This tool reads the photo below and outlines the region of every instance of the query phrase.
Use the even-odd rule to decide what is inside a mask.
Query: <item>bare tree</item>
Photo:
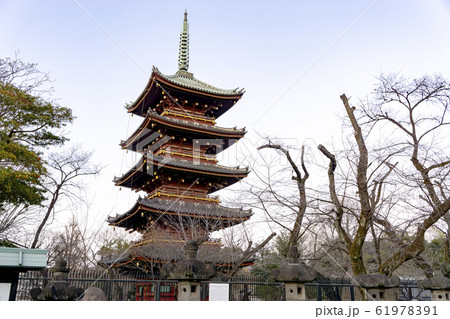
[[[63,259],[67,261],[67,266],[74,271],[97,267],[97,262],[99,258],[99,254],[105,251],[101,249],[104,245],[108,245],[107,238],[112,239],[101,228],[89,227],[85,222],[85,218],[81,219],[74,214],[67,224],[59,231],[46,231],[42,233],[42,241],[41,245],[48,250],[48,262],[51,266],[59,259]]]
[[[263,242],[259,243],[256,247],[253,247],[253,242],[249,241],[248,245],[244,252],[243,253],[241,258],[235,262],[234,263],[231,268],[227,273],[228,278],[232,279],[231,278],[240,268],[243,263],[247,260],[252,257],[259,251],[265,247],[276,234],[277,233],[271,233]]]
[[[369,172],[369,152],[366,145],[366,137],[362,130],[354,113],[355,108],[350,106],[346,95],[341,95],[347,116],[350,121],[357,147],[357,151],[354,152],[355,158],[350,161],[350,166],[356,166],[354,170],[354,184],[356,188],[357,197],[352,200],[353,204],[345,204],[347,195],[343,195],[339,198],[336,182],[335,171],[338,165],[335,155],[328,151],[323,145],[319,145],[318,149],[329,159],[328,177],[329,181],[329,193],[330,199],[333,205],[334,219],[334,224],[340,238],[347,247],[351,265],[354,274],[362,274],[366,273],[362,251],[369,229],[373,228],[374,215],[382,198],[382,193],[385,180],[391,173],[395,165],[387,165],[387,169],[381,174],[376,172],[383,169],[383,164],[388,164],[389,155],[382,159],[379,165],[375,165],[374,171]],[[343,222],[345,214],[354,215],[357,225],[354,231],[350,232],[343,226]],[[344,194],[347,193],[351,185],[351,180],[348,180],[349,176],[345,178]]]
[[[427,230],[441,220],[446,222],[450,205],[450,195],[448,181],[450,170],[450,155],[447,150],[448,133],[444,130],[450,123],[447,119],[448,105],[450,97],[450,84],[440,76],[425,76],[419,79],[409,80],[397,75],[380,76],[380,84],[375,91],[372,98],[361,102],[358,108],[351,107],[345,94],[341,96],[356,142],[355,160],[349,165],[354,171],[358,208],[345,202],[346,195],[338,194],[335,173],[340,164],[336,156],[321,145],[319,149],[328,159],[330,163],[328,171],[330,198],[335,216],[335,225],[340,238],[347,246],[353,270],[356,274],[365,273],[362,248],[367,236],[371,237],[376,251],[380,272],[390,275],[403,264],[410,260],[425,271],[427,277],[432,275],[432,268],[421,255],[425,248],[425,237]],[[356,217],[357,229],[351,233],[342,226],[345,218],[352,215]],[[375,130],[385,142],[374,142],[369,134]],[[390,250],[382,252],[383,241],[389,241]],[[351,189],[352,183],[348,183],[342,190],[347,193]],[[377,158],[375,154],[381,150],[385,153]],[[368,148],[368,140],[372,147]]]
[[[73,218],[64,228],[62,231],[58,232],[49,233],[49,242],[45,243],[45,238],[43,243],[48,251],[48,264],[54,264],[58,259],[62,258],[67,261],[67,265],[71,270],[86,269],[91,265],[95,265],[93,262],[93,257],[89,248],[85,243],[91,239],[86,237],[86,232],[82,230],[78,222]]]
[[[44,86],[50,82],[49,74],[39,71],[36,63],[27,63],[21,60],[19,56],[19,52],[16,52],[14,58],[8,58],[0,59],[0,82],[11,84],[13,84],[17,87],[26,92],[38,93],[40,95],[51,92],[53,88]]]
[[[51,153],[47,161],[49,172],[45,186],[49,198],[48,202],[45,206],[45,212],[35,232],[31,248],[36,248],[39,244],[39,238],[44,228],[48,223],[50,218],[57,212],[57,204],[64,199],[70,201],[76,205],[84,200],[82,192],[84,186],[80,179],[83,177],[97,175],[100,171],[100,167],[89,162],[93,153],[83,152],[79,147],[75,146],[65,152],[59,153]]]
[[[9,205],[0,210],[0,233],[2,237],[6,238],[11,237],[15,239],[15,234],[21,232],[21,228],[26,224],[27,224],[30,218],[29,214],[26,213],[30,210],[27,206],[23,205]]]
[[[31,248],[36,248],[39,244],[39,238],[44,228],[53,218],[58,209],[58,204],[65,201],[73,206],[77,206],[85,200],[83,192],[84,188],[82,178],[88,176],[97,175],[100,171],[100,167],[89,162],[93,153],[83,152],[79,146],[75,146],[60,153],[51,153],[46,161],[47,169],[43,186],[46,192],[47,201],[39,205],[15,205],[11,204],[3,207],[0,211],[0,234],[5,237],[24,243],[24,238],[32,234],[33,240],[31,243]]]
[[[301,250],[302,262],[309,261],[309,265],[313,265],[317,258],[321,258],[322,254],[318,253],[319,248],[317,244],[318,240],[316,231],[320,228],[318,216],[313,209],[307,215],[307,211],[311,206],[311,199],[308,199],[306,184],[310,176],[306,163],[305,145],[300,148],[284,145],[280,142],[274,142],[268,138],[264,144],[257,148],[261,156],[253,158],[253,162],[247,163],[252,167],[253,179],[244,181],[243,202],[257,212],[263,212],[259,217],[264,216],[265,221],[272,231],[274,230],[279,233],[278,242],[281,238],[282,234],[286,234],[286,246],[284,259],[289,257],[296,258]],[[268,255],[271,259],[270,263],[276,261],[281,262],[283,257],[277,252],[272,252]],[[277,254],[277,258],[272,258],[273,253]],[[270,149],[273,153],[265,152]],[[272,247],[272,251],[276,248]]]
[[[410,194],[417,194],[421,202],[417,202],[415,230],[406,244],[388,258],[381,267],[382,272],[390,274],[402,264],[408,260],[416,258],[425,250],[425,235],[428,229],[441,219],[449,220],[450,200],[449,178],[450,170],[450,155],[448,151],[448,127],[450,123],[449,119],[450,83],[440,75],[426,76],[411,80],[399,75],[383,75],[379,77],[380,83],[375,91],[373,100],[362,104],[365,118],[370,125],[387,123],[398,136],[398,143],[405,145],[405,152],[411,161],[395,169],[399,181],[406,185],[414,187]],[[447,247],[449,242],[449,231],[447,231]],[[414,201],[412,197],[404,201]]]
[[[290,235],[287,248],[288,252],[291,251],[291,247],[295,247],[297,249],[298,242],[300,238],[300,235],[303,219],[305,215],[307,207],[306,188],[306,182],[309,177],[309,174],[304,161],[304,146],[302,147],[301,154],[301,162],[300,160],[301,169],[296,164],[289,151],[279,144],[272,144],[269,139],[269,143],[258,147],[258,150],[265,149],[274,149],[282,153],[286,158],[293,172],[293,176],[290,178],[295,182],[298,192],[298,196],[296,200],[298,200],[297,205],[288,205],[289,201],[286,201],[286,198],[282,198],[269,184],[270,195],[280,204],[290,209],[295,209],[295,219],[291,229],[290,230]],[[266,213],[270,216],[271,212],[266,209]]]
[[[425,248],[425,233],[433,226],[446,227],[445,234],[447,238],[445,257],[448,265],[450,240],[450,192],[449,177],[450,173],[449,134],[446,130],[448,123],[449,84],[441,76],[420,78],[410,81],[397,76],[382,77],[379,86],[374,92],[375,99],[361,102],[358,108],[351,106],[345,94],[341,96],[347,120],[353,136],[345,142],[343,151],[329,151],[324,145],[319,145],[319,150],[328,161],[328,190],[319,187],[307,189],[312,194],[307,202],[305,182],[309,175],[304,164],[304,147],[301,154],[301,166],[297,166],[288,150],[279,144],[269,143],[259,149],[275,149],[287,159],[288,164],[280,170],[275,169],[277,163],[265,161],[266,174],[260,172],[257,164],[253,170],[257,183],[247,183],[253,200],[248,201],[251,205],[264,211],[269,222],[290,233],[289,247],[308,231],[316,239],[308,242],[317,245],[321,228],[333,225],[342,245],[332,235],[326,239],[330,247],[348,255],[353,274],[365,274],[364,254],[375,255],[381,272],[390,275],[402,265],[410,260],[430,277],[433,273],[431,267],[421,254]],[[287,172],[291,173],[296,189],[294,193],[285,179],[279,177]],[[304,219],[312,215],[322,215],[315,223],[310,217],[305,226]],[[317,250],[313,249],[315,258],[322,258]],[[307,207],[311,209],[311,214],[304,214]]]

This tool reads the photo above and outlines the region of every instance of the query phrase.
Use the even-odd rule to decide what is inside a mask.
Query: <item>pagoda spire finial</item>
[[[189,66],[189,25],[187,19],[187,10],[185,10],[183,23],[182,30],[180,34],[179,54],[178,61],[178,69],[180,70],[187,71]]]

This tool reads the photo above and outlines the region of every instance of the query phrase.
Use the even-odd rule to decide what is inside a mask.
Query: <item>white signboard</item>
[[[11,285],[13,284],[9,283],[0,283],[0,301],[7,301],[9,300]]]
[[[210,283],[209,286],[209,301],[229,301],[229,284],[225,283]]]

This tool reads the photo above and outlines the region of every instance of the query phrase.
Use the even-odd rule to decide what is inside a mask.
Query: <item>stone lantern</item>
[[[207,240],[206,238],[202,238],[195,240],[191,240],[187,242],[184,248],[186,258],[174,264],[168,264],[163,267],[163,272],[169,279],[178,280],[178,301],[200,301],[200,282],[207,280],[214,276],[216,272],[214,265],[207,265],[203,262],[197,260],[197,252],[200,244]]]
[[[307,268],[298,262],[299,256],[297,251],[297,247],[294,246],[290,248],[288,258],[288,263],[284,265],[278,269],[272,271],[271,276],[277,281],[285,283],[286,295],[286,301],[306,301],[305,283],[315,280],[317,276],[317,272],[311,269]]]
[[[56,262],[54,267],[50,269],[51,273],[51,280],[43,289],[39,288],[34,288],[30,290],[30,294],[33,300],[37,300],[41,301],[45,300],[62,301],[76,300],[81,297],[84,291],[82,288],[77,288],[73,286],[69,285],[68,276],[70,269],[66,267],[67,263],[64,259],[60,259]]]
[[[432,301],[450,301],[450,279],[449,279],[440,275],[418,281],[418,286],[423,289],[431,291],[431,297]]]
[[[368,258],[368,268],[369,272],[368,274],[358,275],[356,276],[356,280],[361,287],[365,288],[369,296],[368,300],[382,301],[397,300],[397,295],[395,289],[391,289],[398,287],[400,283],[400,280],[398,276],[392,276],[390,277],[383,274],[378,273],[378,269],[375,258]]]

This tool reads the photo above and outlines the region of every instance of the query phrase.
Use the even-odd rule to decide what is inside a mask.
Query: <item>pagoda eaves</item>
[[[230,90],[220,89],[196,79],[192,73],[180,70],[173,75],[164,75],[154,66],[153,71],[145,88],[135,102],[127,107],[128,112],[144,117],[149,109],[153,109],[164,94],[167,95],[174,91],[180,93],[182,93],[204,99],[204,101],[210,103],[209,107],[218,107],[213,112],[216,119],[233,106],[241,98],[245,91],[238,88]],[[218,104],[219,106],[213,105]]]
[[[218,221],[222,227],[228,227],[250,219],[252,215],[251,210],[246,210],[234,208],[230,208],[214,204],[177,201],[168,200],[140,198],[130,210],[123,214],[115,217],[110,217],[107,221],[111,226],[115,226],[134,229],[141,225],[147,225],[152,220],[157,220],[162,215],[172,216],[170,215],[193,217]]]
[[[149,110],[146,118],[132,135],[127,140],[120,143],[123,149],[127,149],[139,152],[146,148],[149,144],[155,140],[155,136],[159,136],[161,129],[169,131],[165,134],[168,135],[175,134],[178,132],[188,132],[195,138],[200,139],[217,138],[223,146],[218,149],[222,151],[244,136],[246,132],[244,128],[240,129],[234,128],[225,128],[209,125],[202,124],[197,121],[187,121],[168,117]]]
[[[144,184],[150,179],[154,178],[155,173],[162,169],[165,170],[188,172],[197,176],[209,176],[213,178],[220,177],[229,178],[226,181],[227,186],[232,184],[247,176],[249,172],[248,168],[230,167],[214,164],[216,165],[206,164],[195,164],[190,160],[182,160],[168,157],[156,156],[150,154],[142,156],[139,162],[124,174],[120,177],[117,177],[113,180],[116,186],[121,186],[133,188],[137,188],[139,185]],[[150,167],[147,165],[153,165]]]

